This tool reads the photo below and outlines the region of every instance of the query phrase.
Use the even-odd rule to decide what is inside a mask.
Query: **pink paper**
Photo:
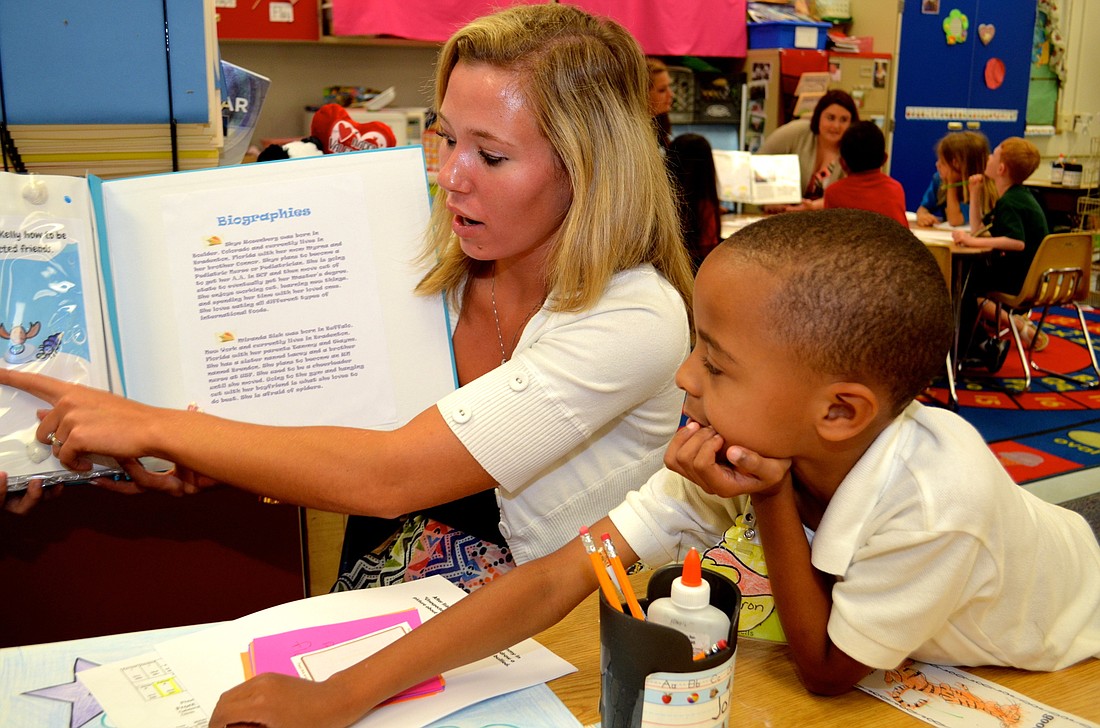
[[[746,0],[697,0],[691,3],[670,2],[666,0],[567,0],[572,4],[592,13],[613,18],[629,30],[639,42],[644,52],[653,55],[744,56],[747,48]],[[456,30],[472,20],[502,7],[517,4],[538,4],[546,0],[436,0],[432,3],[368,2],[361,0],[333,0],[333,34],[338,35],[388,35],[419,40],[444,41]]]
[[[254,638],[250,646],[250,655],[254,674],[269,672],[299,677],[292,661],[293,657],[362,637],[406,622],[412,630],[422,624],[416,608],[402,611],[351,621],[303,628],[282,633]],[[385,702],[394,702],[434,693],[443,689],[444,685],[442,678],[438,676],[399,693]]]

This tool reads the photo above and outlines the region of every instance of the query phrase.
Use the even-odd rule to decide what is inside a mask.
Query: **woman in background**
[[[797,154],[799,158],[803,193],[803,202],[794,205],[765,207],[767,212],[779,212],[806,209],[823,209],[823,196],[825,187],[845,174],[840,164],[839,142],[850,124],[859,120],[858,110],[852,97],[844,90],[834,89],[826,92],[816,105],[810,119],[795,119],[778,128],[765,139],[758,154]]]
[[[88,470],[92,454],[115,457],[138,486],[184,495],[219,482],[301,506],[394,519],[348,549],[339,588],[381,585],[438,573],[471,591],[518,564],[551,552],[576,536],[579,526],[597,521],[660,468],[665,448],[678,426],[684,397],[673,377],[688,352],[692,278],[664,162],[652,139],[644,58],[635,40],[619,25],[561,3],[516,7],[473,21],[443,45],[437,67],[435,104],[441,147],[438,185],[424,257],[429,270],[416,289],[425,296],[447,295],[453,310],[452,339],[458,389],[396,430],[386,432],[344,427],[271,427],[228,420],[199,412],[157,408],[52,378],[0,368],[0,385],[20,388],[45,401],[36,434],[70,470]],[[147,472],[136,458],[156,456],[177,464],[169,473]]]
[[[717,178],[711,146],[706,138],[699,134],[685,133],[674,138],[669,146],[666,161],[678,188],[680,220],[685,245],[696,269],[707,255],[721,240],[721,210],[717,189]]]
[[[673,93],[671,85],[671,76],[667,66],[664,62],[657,58],[647,57],[646,61],[649,77],[648,97],[649,109],[658,143],[662,149],[667,149],[671,136],[671,123],[669,115],[672,107],[673,99]]]

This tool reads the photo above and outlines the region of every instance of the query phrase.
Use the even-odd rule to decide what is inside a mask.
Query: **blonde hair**
[[[972,131],[950,132],[938,141],[936,149],[937,156],[942,157],[946,164],[960,173],[961,191],[960,199],[965,203],[970,204],[968,178],[975,174],[983,174],[990,154],[988,139],[981,133]],[[987,177],[983,183],[984,188],[982,216],[991,211],[998,195],[994,182]],[[946,189],[942,187],[937,193],[937,201],[942,205],[946,196]]]
[[[485,64],[517,72],[524,84],[524,94],[538,127],[555,150],[572,190],[572,202],[554,238],[547,263],[548,308],[555,311],[582,311],[594,306],[614,274],[649,262],[677,289],[689,311],[693,281],[690,263],[683,246],[671,184],[663,160],[653,140],[648,111],[646,62],[635,40],[616,22],[594,16],[567,5],[546,4],[514,7],[477,19],[455,33],[441,49],[436,70],[435,106],[441,107],[452,71],[459,61]],[[466,256],[451,229],[445,189],[437,192],[424,256],[436,264],[416,287],[420,294],[447,292],[454,305],[466,279],[486,265]]]
[[[669,73],[668,67],[661,59],[646,56],[646,64],[648,72],[648,80],[647,89],[650,89],[654,86],[656,77],[662,73]]]

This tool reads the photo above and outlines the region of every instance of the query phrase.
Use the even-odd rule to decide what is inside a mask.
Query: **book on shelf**
[[[221,64],[221,109],[223,125],[224,141],[219,157],[219,165],[223,166],[241,163],[249,147],[270,82],[267,77],[223,60]]]
[[[47,3],[0,3],[0,45],[3,49],[5,117],[14,145],[28,171],[41,174],[114,177],[192,169],[217,167],[223,143],[221,97],[217,84],[219,65],[213,3],[209,0],[172,0],[162,3],[112,3],[91,5],[77,0],[59,0]]]
[[[272,425],[334,425],[392,430],[435,402],[455,386],[446,309],[442,296],[420,297],[412,292],[426,268],[418,259],[428,218],[428,192],[421,149],[406,147],[110,180],[0,173],[0,366],[42,373],[112,391],[155,406],[198,409],[229,418]],[[13,475],[9,488],[23,486],[34,475],[62,480],[87,478],[64,470],[48,448],[35,440],[37,399],[11,388],[0,389],[0,469]]]
[[[719,198],[724,201],[761,205],[799,203],[802,199],[801,174],[798,156],[793,154],[755,154],[743,151],[720,150],[716,149],[713,153],[719,188]]]

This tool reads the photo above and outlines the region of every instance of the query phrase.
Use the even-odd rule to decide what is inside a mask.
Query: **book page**
[[[712,151],[718,182],[720,200],[735,202],[752,202],[752,188],[751,153],[738,151],[716,149]]]
[[[232,418],[275,424],[292,423],[283,414],[309,407],[315,392],[325,389],[329,412],[338,421],[357,421],[364,427],[393,427],[397,420],[387,342],[380,315],[381,307],[366,211],[357,203],[364,195],[361,177],[349,173],[327,175],[302,187],[280,183],[254,184],[237,190],[230,202],[221,191],[200,190],[163,197],[167,263],[177,295],[176,318],[184,385],[198,407]]]
[[[802,201],[801,173],[798,156],[793,154],[764,155],[758,154],[752,156],[753,188],[753,204],[774,204],[797,203]]]
[[[175,174],[99,182],[100,234],[116,358],[126,396],[155,405],[180,408],[192,405],[218,416],[276,425],[323,424],[390,429],[411,419],[455,387],[446,310],[441,296],[421,297],[412,292],[426,269],[418,260],[428,219],[427,185],[420,148],[399,148],[252,164]]]
[[[41,373],[98,388],[108,389],[108,371],[100,306],[90,202],[86,182],[78,177],[0,174],[0,366],[21,371]],[[34,435],[38,426],[37,409],[47,406],[40,400],[10,387],[0,392],[0,470],[10,474],[10,486],[25,485],[24,475],[52,474],[62,478],[66,473],[48,446],[38,443]]]

